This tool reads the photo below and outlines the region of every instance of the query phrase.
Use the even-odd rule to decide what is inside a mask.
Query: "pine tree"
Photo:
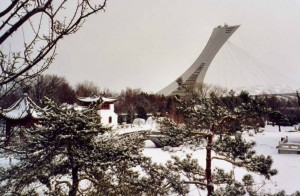
[[[169,119],[162,121],[162,131],[166,136],[164,139],[164,145],[176,146],[183,144],[189,144],[192,146],[199,146],[204,145],[206,149],[206,165],[203,169],[189,154],[184,160],[177,157],[173,157],[173,161],[168,162],[170,168],[180,171],[185,176],[186,184],[195,184],[198,188],[207,190],[207,195],[239,195],[243,195],[247,193],[254,195],[255,191],[252,189],[253,181],[251,175],[246,175],[242,182],[237,182],[234,177],[234,172],[226,172],[218,167],[212,171],[212,160],[222,160],[228,162],[237,167],[242,167],[249,171],[262,175],[267,179],[276,174],[276,170],[271,168],[272,160],[270,156],[257,155],[253,149],[255,142],[246,142],[239,133],[247,129],[249,123],[248,118],[259,118],[266,114],[270,111],[264,107],[264,102],[255,98],[247,97],[247,99],[241,99],[235,103],[234,107],[225,103],[218,97],[212,93],[209,98],[199,97],[193,94],[192,99],[186,100],[178,98],[178,108],[184,122],[177,124]],[[221,132],[225,137],[217,137]]]
[[[111,130],[103,127],[100,123],[100,119],[96,111],[92,108],[80,112],[71,107],[66,105],[60,106],[51,101],[48,101],[48,109],[45,113],[44,118],[37,125],[30,129],[24,129],[24,140],[11,146],[5,153],[11,156],[14,155],[15,163],[6,168],[2,167],[0,171],[0,195],[68,195],[72,196],[79,195],[168,195],[173,193],[181,195],[185,195],[188,190],[187,185],[183,184],[178,173],[170,170],[166,167],[151,162],[150,158],[143,156],[142,151],[144,144],[145,136],[136,134],[128,135],[117,135]]]
[[[279,132],[281,132],[281,126],[287,126],[291,125],[290,122],[289,118],[284,114],[278,111],[273,111],[268,114],[268,120],[272,122],[273,126],[276,124],[277,126],[278,124]]]

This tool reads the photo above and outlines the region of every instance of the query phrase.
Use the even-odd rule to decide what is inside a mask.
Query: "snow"
[[[248,141],[255,141],[256,145],[254,148],[258,154],[269,155],[273,158],[273,168],[278,169],[278,174],[272,177],[270,181],[267,181],[258,175],[254,174],[254,178],[258,185],[265,184],[261,190],[266,193],[274,193],[284,189],[287,194],[291,194],[300,189],[299,183],[300,173],[300,155],[294,154],[278,154],[278,150],[276,147],[282,137],[288,137],[288,143],[300,144],[300,131],[295,131],[296,127],[281,127],[281,131],[280,133],[277,126],[267,125],[265,128],[261,129],[263,132],[255,134],[254,131],[244,132],[242,136]],[[152,158],[152,160],[158,163],[164,163],[171,159],[171,155],[176,155],[182,158],[184,157],[186,153],[192,153],[194,158],[197,158],[200,164],[204,167],[205,165],[205,149],[200,149],[196,151],[193,151],[187,146],[176,148],[174,153],[170,153],[159,148],[156,148],[153,142],[148,139],[145,144],[144,154]],[[151,130],[151,126],[147,125],[139,126],[140,127],[134,126],[116,130],[120,134],[145,130]],[[213,166],[216,167],[222,168],[226,171],[232,170],[233,166],[226,162],[219,160],[213,160]],[[242,168],[235,168],[235,173],[236,179],[242,179],[243,175],[247,174],[246,170]],[[190,196],[199,195],[198,191],[194,190],[189,194]]]
[[[296,143],[300,144],[300,132],[295,132],[295,127],[282,127],[282,131],[280,133],[277,126],[273,127],[269,125],[270,126],[266,126],[265,131],[256,135],[255,134],[253,138],[249,137],[245,138],[249,140],[254,140],[257,144],[254,149],[260,154],[269,155],[274,159],[273,167],[278,170],[278,174],[272,177],[272,181],[277,183],[276,189],[280,190],[281,189],[285,190],[287,194],[291,194],[297,190],[300,190],[299,182],[300,174],[300,156],[296,154],[278,154],[278,150],[276,148],[279,142],[281,137],[285,137],[288,136],[290,142]]]
[[[9,159],[5,157],[1,157],[0,160],[0,166],[5,167],[9,167],[10,165]]]
[[[281,94],[290,93],[294,93],[297,91],[299,91],[299,89],[289,86],[291,85],[287,85],[281,84],[282,85],[276,84],[278,85],[261,85],[249,86],[245,86],[239,87],[235,89],[235,92],[238,93],[242,91],[246,91],[250,93],[252,95],[272,94]]]
[[[17,160],[13,158],[4,157],[0,157],[0,166],[4,167],[8,167],[13,164],[16,164],[17,162]]]
[[[139,126],[140,127],[146,125],[146,121],[144,119],[140,118],[135,118],[133,121],[132,125],[135,126]]]
[[[134,119],[133,123],[131,124],[122,124],[121,127],[120,125],[116,131],[117,134],[123,134],[135,132],[144,131],[157,131],[158,127],[159,129],[159,124],[153,117],[149,117],[146,121],[144,119],[138,118]]]
[[[146,121],[146,125],[150,127],[151,127],[152,130],[156,129],[157,124],[155,119],[153,117],[149,117]]]
[[[90,97],[77,97],[78,100],[84,102],[97,102],[100,98],[100,96],[92,96]]]
[[[5,110],[3,113],[7,118],[16,119],[20,119],[25,118],[28,114],[27,109],[28,111],[28,106],[26,101],[23,99],[13,108],[12,109],[12,110],[6,112]]]
[[[109,98],[103,97],[101,98],[103,102],[107,102],[110,103],[115,102],[119,99],[115,98]]]
[[[5,109],[0,113],[7,118],[12,119],[22,119],[26,117],[27,117],[30,113],[32,117],[37,119],[42,117],[42,109],[35,104],[28,96],[26,93],[20,98],[20,99],[11,106],[9,108]]]
[[[122,127],[124,128],[118,128],[116,131],[117,134],[123,134],[135,132],[146,131],[152,131],[152,127],[148,125],[135,126],[133,125],[127,124]]]
[[[92,102],[96,102],[100,100],[100,97],[103,102],[107,102],[109,103],[114,102],[118,100],[117,98],[109,98],[97,96],[93,96],[89,97],[77,97],[78,100],[84,102],[90,102],[88,103]]]
[[[265,183],[265,185],[259,190],[265,193],[274,193],[284,189],[287,194],[291,194],[300,189],[299,185],[300,171],[300,155],[294,154],[278,154],[278,150],[276,147],[282,137],[288,137],[289,142],[294,143],[300,143],[300,131],[295,131],[296,127],[281,127],[282,132],[279,132],[277,126],[273,127],[271,125],[267,125],[263,130],[263,132],[255,134],[251,133],[251,134],[244,132],[242,137],[249,141],[255,141],[256,143],[255,149],[257,154],[270,155],[274,159],[273,168],[278,169],[278,174],[272,177],[270,181],[267,181],[254,173],[254,179],[259,186]],[[153,161],[160,163],[164,163],[169,160],[170,160],[172,155],[176,155],[182,158],[184,157],[186,153],[192,153],[194,158],[198,159],[200,165],[205,166],[205,149],[201,148],[196,151],[192,151],[188,146],[183,146],[175,148],[173,153],[156,148],[152,141],[147,140],[145,144],[145,148],[143,152],[145,155],[151,157]],[[222,168],[226,171],[232,170],[233,166],[226,162],[219,160],[212,160],[213,167],[217,167]],[[125,129],[120,129],[116,132],[122,133],[146,130],[151,127],[146,125],[141,127],[129,127]],[[235,176],[237,180],[242,178],[248,172],[242,168],[235,168]],[[1,157],[0,160],[0,166],[8,166],[9,162],[8,158]],[[190,196],[199,195],[199,192],[191,184],[191,189]],[[201,191],[201,195],[205,195],[205,192]]]
[[[43,114],[42,112],[39,112],[33,109],[30,109],[30,112],[33,118],[37,119],[42,118]]]
[[[278,169],[278,174],[272,177],[270,181],[266,181],[261,177],[255,174],[254,173],[254,178],[258,185],[265,184],[261,190],[266,193],[272,193],[277,192],[281,190],[285,190],[286,194],[291,194],[300,189],[299,183],[300,173],[300,155],[294,154],[278,154],[278,150],[276,147],[279,143],[281,137],[285,137],[288,136],[290,142],[296,143],[300,144],[300,132],[295,132],[295,127],[281,127],[282,131],[280,133],[277,126],[273,127],[271,125],[267,125],[262,133],[255,134],[251,136],[247,133],[243,133],[243,137],[248,141],[255,141],[256,145],[254,149],[256,150],[257,154],[270,155],[274,160],[273,164],[273,168]],[[150,141],[146,141],[146,147],[143,153],[147,156],[152,157],[152,160],[160,163],[164,163],[171,158],[171,154],[158,148],[154,148],[154,144]],[[205,166],[205,149],[201,149],[196,151],[192,151],[187,147],[180,147],[183,149],[180,151],[176,151],[175,154],[176,155],[183,158],[186,153],[193,153],[193,157],[198,159],[200,165]],[[232,165],[226,162],[219,160],[213,160],[213,167],[217,167],[222,168],[226,171],[233,169]],[[240,179],[248,172],[241,168],[235,168],[235,173],[236,179]],[[194,190],[195,191],[191,191],[189,195],[199,195],[198,191]]]

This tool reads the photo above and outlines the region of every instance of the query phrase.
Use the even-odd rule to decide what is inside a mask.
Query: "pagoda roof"
[[[103,102],[108,103],[112,103],[117,101],[119,99],[117,98],[109,98],[103,97],[101,98]]]
[[[87,97],[78,97],[77,95],[77,99],[82,102],[89,103],[93,103],[99,101],[101,101],[105,103],[112,103],[117,101],[119,99],[117,98],[108,98],[94,95],[93,96]]]
[[[100,100],[100,96],[92,95],[94,96],[86,97],[78,97],[77,95],[77,99],[82,102],[90,103],[99,101]]]
[[[36,105],[36,104],[33,100],[28,97],[28,94],[24,93],[22,97],[8,108],[0,110],[0,115],[6,119],[19,120],[23,119],[29,116],[35,119],[39,119],[42,118],[43,114],[42,115],[43,109]]]

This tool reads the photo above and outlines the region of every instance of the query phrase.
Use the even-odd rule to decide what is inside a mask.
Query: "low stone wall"
[[[279,141],[278,152],[280,154],[300,154],[300,143],[289,143],[288,141],[288,137],[284,138],[282,138],[280,142]]]

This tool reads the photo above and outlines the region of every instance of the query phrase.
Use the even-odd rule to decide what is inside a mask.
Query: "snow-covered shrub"
[[[138,127],[145,125],[146,123],[145,119],[140,118],[136,118],[135,120],[134,118],[132,125]]]
[[[248,97],[242,101],[238,102],[235,97],[231,96],[226,98],[226,103],[223,99],[211,94],[210,98],[198,97],[193,94],[187,99],[177,99],[178,103],[177,113],[181,116],[184,125],[180,125],[169,119],[163,120],[160,131],[166,136],[164,139],[165,144],[170,146],[188,144],[195,146],[205,145],[206,151],[206,164],[205,169],[201,167],[196,159],[192,159],[189,155],[185,158],[181,158],[174,156],[172,161],[168,163],[169,165],[182,173],[186,180],[186,184],[194,184],[197,188],[207,190],[207,195],[237,195],[252,194],[252,188],[253,184],[251,175],[244,176],[244,182],[236,182],[233,170],[227,173],[223,170],[217,168],[212,171],[213,160],[222,160],[230,163],[235,167],[242,167],[251,172],[259,174],[268,179],[277,173],[277,170],[271,168],[272,164],[272,160],[270,156],[257,155],[253,148],[255,144],[251,142],[249,143],[244,140],[241,134],[237,135],[238,132],[248,131],[247,127],[256,126],[250,122],[256,123],[255,118],[260,118],[268,112],[268,109],[264,107],[263,101]],[[234,101],[237,102],[233,108],[231,102]],[[205,144],[203,140],[207,141]]]
[[[49,100],[48,103],[49,110],[45,113],[44,118],[40,121],[38,126],[23,130],[26,138],[26,142],[14,144],[3,153],[14,155],[16,162],[10,166],[0,167],[0,195],[68,195],[72,196],[79,195],[168,195],[172,194],[181,195],[185,195],[189,189],[182,181],[177,171],[173,171],[164,166],[152,162],[150,158],[146,157],[141,153],[146,139],[144,135],[134,133],[123,135],[118,135],[108,128],[103,127],[97,114],[96,109],[92,108],[80,112],[72,109],[66,109]]]

